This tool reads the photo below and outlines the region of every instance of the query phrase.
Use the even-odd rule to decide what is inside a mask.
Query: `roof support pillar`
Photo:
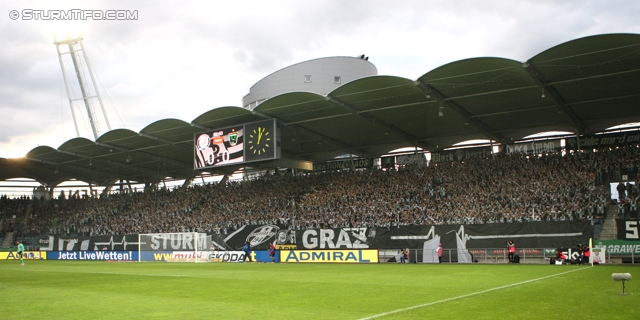
[[[116,181],[109,183],[103,190],[101,196],[102,197],[104,197],[108,195],[112,188],[115,182]]]
[[[192,182],[194,178],[189,178],[191,179],[185,179],[185,180],[181,187],[183,189],[187,188]],[[204,179],[203,182],[204,184]]]

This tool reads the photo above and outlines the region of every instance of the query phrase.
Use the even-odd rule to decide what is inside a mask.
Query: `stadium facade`
[[[286,67],[271,74],[260,80],[250,88],[250,93],[243,97],[242,102],[243,107],[252,111],[258,105],[270,98],[289,92],[311,92],[323,95],[327,95],[338,87],[345,83],[361,78],[377,75],[377,68],[363,55],[356,57],[330,57],[315,59],[299,63]]]

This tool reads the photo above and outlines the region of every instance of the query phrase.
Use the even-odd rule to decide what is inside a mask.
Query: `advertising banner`
[[[562,252],[566,255],[568,261],[575,260],[573,261],[578,260],[581,256],[580,250],[579,252],[576,247],[557,247],[559,248],[549,249],[551,248],[544,249],[545,256],[548,257],[555,257],[556,253],[556,250],[560,250]]]
[[[170,262],[191,261],[195,261],[196,255],[196,251],[141,251],[141,261],[165,261]],[[207,262],[205,261],[228,262],[243,262],[246,254],[242,251],[198,251],[197,254],[198,261]]]
[[[358,250],[296,250],[280,251],[280,262],[287,263],[378,263],[379,255],[377,249],[362,249]]]
[[[104,251],[58,251],[48,252],[47,256],[48,260],[78,260],[101,261],[138,261],[138,251]]]
[[[617,228],[618,232],[617,237],[618,240],[640,240],[640,235],[639,230],[640,224],[640,220],[620,219],[616,219]]]
[[[183,251],[161,252],[143,251],[141,254],[141,261],[170,261],[174,262],[187,261],[195,261],[196,253],[193,251]],[[200,251],[197,253],[198,261],[207,262],[227,262],[236,263],[245,261],[245,252],[241,251]],[[254,262],[279,262],[279,252],[277,250],[273,261],[270,257],[268,251],[264,250],[251,251],[251,257]]]
[[[24,251],[23,254],[22,258],[24,259],[35,260],[43,260],[47,259],[47,252],[45,251]],[[0,252],[0,260],[19,260],[20,258],[16,251],[10,251],[8,252]]]
[[[606,250],[605,246],[600,248],[591,248],[590,264],[591,263],[598,264],[602,264],[606,263]]]
[[[243,262],[245,259],[245,252],[241,251],[210,251],[212,252],[208,252],[208,257],[214,261],[219,260],[223,262]]]
[[[251,251],[251,256],[253,261],[258,262],[264,263],[269,262],[279,262],[280,260],[280,255],[281,251],[277,250],[276,249],[274,259],[273,261],[269,255],[269,251],[267,250],[257,250],[255,251]]]
[[[636,255],[640,255],[640,240],[635,241],[615,240],[594,240],[594,248],[606,248],[607,254],[614,255],[629,255],[633,254]]]

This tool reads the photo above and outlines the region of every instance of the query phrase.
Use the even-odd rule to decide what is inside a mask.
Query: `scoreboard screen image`
[[[236,127],[204,132],[195,135],[195,145],[194,168],[198,169],[222,166],[233,164],[239,164],[244,162],[243,137],[243,125]]]

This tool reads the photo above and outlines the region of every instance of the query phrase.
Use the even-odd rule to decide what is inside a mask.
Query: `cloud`
[[[189,122],[202,113],[219,106],[238,105],[253,84],[269,74],[291,64],[322,57],[368,55],[381,73],[414,79],[435,68],[457,60],[481,56],[495,56],[524,61],[553,46],[584,36],[616,32],[640,33],[640,3],[625,1],[445,1],[301,1],[165,2],[139,1],[132,3],[97,1],[66,1],[62,2],[32,1],[0,4],[0,99],[0,110],[5,114],[0,121],[0,157],[9,150],[23,150],[23,154],[44,141],[55,148],[75,135],[52,35],[82,35],[87,52],[94,67],[105,106],[113,127],[125,127],[136,131],[161,118],[176,118]],[[137,10],[139,19],[127,21],[35,21],[9,20],[9,10],[25,9],[64,10],[75,8],[106,10]]]

